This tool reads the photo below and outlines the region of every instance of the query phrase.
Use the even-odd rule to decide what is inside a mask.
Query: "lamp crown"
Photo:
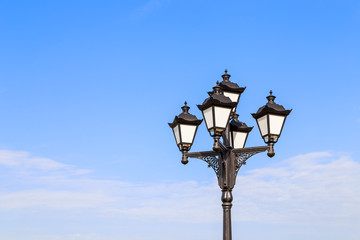
[[[219,84],[219,81],[217,81],[216,84],[217,85],[213,87],[214,92],[213,90],[214,94],[218,95],[221,94],[221,88]]]
[[[222,75],[223,81],[225,82],[229,82],[229,78],[232,76],[226,73],[228,72],[227,69],[225,69],[225,74]]]
[[[276,97],[273,95],[271,94],[273,93],[271,89],[270,91],[270,95],[266,97],[267,99],[270,103],[274,103],[274,101]]]
[[[188,113],[188,112],[190,108],[191,107],[187,106],[187,102],[185,100],[184,105],[184,106],[180,108],[183,110],[183,113]]]

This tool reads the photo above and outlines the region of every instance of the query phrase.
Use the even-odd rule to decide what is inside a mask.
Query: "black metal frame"
[[[235,148],[235,144],[234,139],[235,132],[239,132],[246,133],[246,137],[244,141],[243,146],[240,148],[244,148],[249,134],[252,131],[253,127],[249,127],[244,123],[239,121],[238,118],[239,115],[235,113],[233,113],[232,119],[229,124],[229,128],[228,135],[230,136],[229,143],[231,147]]]
[[[174,122],[167,124],[172,128],[175,140],[175,141],[180,151],[186,151],[186,152],[190,150],[194,140],[198,127],[201,123],[204,120],[201,120],[197,119],[195,115],[190,114],[189,111],[190,107],[188,106],[186,100],[183,107],[181,107],[181,108],[183,112],[178,116],[175,116],[175,117],[173,121]],[[184,143],[182,137],[181,125],[183,125],[196,126],[194,134],[190,143]],[[178,132],[179,130],[179,143],[177,143],[174,129],[177,125],[179,127]],[[184,144],[188,145],[189,146],[185,146]]]
[[[258,153],[260,153],[269,150],[268,146],[251,147],[247,148],[241,148],[235,149],[229,146],[225,146],[221,141],[219,141],[220,147],[220,151],[211,151],[193,152],[189,153],[187,152],[183,152],[183,159],[186,158],[186,162],[188,162],[188,158],[195,158],[200,159],[207,163],[209,167],[213,168],[218,180],[218,184],[222,191],[222,195],[221,199],[223,203],[222,205],[223,209],[223,240],[232,240],[231,221],[232,195],[232,190],[235,186],[237,174],[242,166],[246,165],[246,161],[251,157]],[[226,136],[223,135],[224,141],[229,141]]]
[[[209,133],[212,137],[216,136],[217,137],[221,136],[221,132],[225,130],[227,125],[226,123],[225,128],[216,126],[217,123],[215,115],[215,107],[225,108],[230,110],[228,117],[226,122],[228,123],[233,109],[237,104],[236,102],[232,102],[231,99],[223,95],[221,91],[221,88],[218,81],[217,84],[213,89],[213,94],[211,94],[208,98],[204,100],[203,104],[197,106],[202,113],[206,123]],[[208,110],[211,106],[212,110],[212,114],[213,124],[212,128],[208,128],[208,126],[207,121],[205,117],[204,110]],[[219,130],[221,131],[216,131]]]
[[[220,86],[222,89],[223,93],[227,92],[229,93],[238,94],[238,97],[236,102],[237,104],[232,110],[232,112],[236,112],[237,106],[240,99],[242,93],[245,91],[246,87],[239,87],[238,84],[235,83],[230,81],[229,78],[232,76],[228,74],[226,68],[225,70],[225,74],[222,75],[223,80],[220,84]]]
[[[264,135],[261,134],[264,140],[264,141],[266,144],[271,143],[276,143],[280,137],[286,120],[287,116],[281,115],[282,114],[272,113],[268,113],[262,116],[257,119],[256,118],[257,125],[259,129],[260,133],[262,133],[260,127],[259,122],[258,124],[258,119],[264,116],[266,116],[267,120],[267,126],[268,130],[266,134]],[[279,134],[273,134],[271,133],[270,122],[270,115],[272,115],[284,117],[284,119],[281,127],[280,132]],[[272,136],[276,136],[276,140],[270,137]],[[268,138],[268,141],[267,141],[264,139]]]
[[[192,144],[194,141],[197,130],[199,125],[196,126],[193,124],[183,123],[179,123],[173,127],[172,130],[174,135],[175,141],[180,151],[182,151],[185,144],[189,144],[189,146],[187,150],[188,152],[191,148]],[[195,126],[195,128],[194,134],[190,143],[184,142],[183,141],[182,136],[181,125],[194,126]],[[176,137],[175,132],[174,130],[177,125],[179,128],[179,143],[176,142]]]
[[[287,110],[281,105],[275,103],[274,101],[276,97],[273,95],[271,90],[269,96],[267,96],[268,103],[261,107],[257,112],[252,114],[252,115],[256,120],[259,130],[265,143],[271,145],[269,146],[273,146],[273,144],[277,142],[282,132],[287,116],[291,113],[292,109],[291,110]],[[284,120],[281,127],[279,134],[274,134],[272,135],[277,136],[275,141],[271,136],[270,119],[270,115],[275,115],[284,117]],[[263,135],[258,121],[262,116],[266,116],[267,126],[267,134]]]
[[[217,130],[221,129],[223,132],[226,128],[227,127],[223,128],[216,125],[217,123],[215,115],[215,109],[216,107],[228,109],[230,110],[230,113],[226,122],[230,122],[229,121],[231,117],[231,113],[232,115],[233,110],[229,108],[222,106],[215,105],[211,106],[212,113],[213,127],[209,128],[208,129],[208,124],[205,117],[204,111],[202,111],[203,118],[205,119],[205,123],[209,132],[212,137],[216,135]]]
[[[249,158],[260,152],[268,151],[267,155],[272,158],[275,154],[273,146],[276,143],[270,139],[267,142],[261,132],[259,124],[257,120],[261,117],[267,115],[268,135],[270,132],[269,119],[269,114],[280,115],[285,117],[278,139],[281,133],[287,116],[292,110],[286,110],[283,106],[279,105],[274,102],[275,97],[270,90],[270,96],[267,97],[268,103],[251,116],[255,118],[261,134],[267,146],[243,148],[233,148],[234,143],[230,144],[230,136],[234,141],[231,131],[250,132],[253,127],[247,127],[247,125],[237,120],[237,114],[232,110],[238,106],[238,102],[232,102],[230,98],[224,96],[223,91],[225,90],[230,92],[239,93],[239,101],[241,94],[246,88],[241,88],[235,83],[229,81],[230,76],[225,69],[222,83],[217,82],[217,86],[213,88],[214,92],[209,92],[210,97],[205,100],[202,105],[197,105],[204,117],[206,126],[210,134],[214,139],[213,151],[189,152],[192,142],[189,148],[185,149],[179,149],[182,153],[182,164],[188,164],[188,158],[197,158],[206,162],[210,168],[212,167],[217,176],[218,184],[222,191],[223,223],[223,240],[232,240],[231,225],[232,190],[236,182],[236,178],[240,168],[244,165]],[[216,130],[215,107],[213,106],[228,108],[231,112],[227,121],[227,126],[219,131]],[[188,108],[185,103],[183,110],[181,121],[189,122],[190,125],[195,124],[198,126],[202,120],[198,120],[195,116],[188,113]],[[209,130],[203,110],[212,107],[213,129],[213,135],[211,127]],[[179,122],[179,118],[175,117],[174,122],[169,126],[172,128]],[[228,124],[232,115],[232,124]],[[222,136],[224,143],[219,140]],[[248,136],[247,134],[244,145]]]

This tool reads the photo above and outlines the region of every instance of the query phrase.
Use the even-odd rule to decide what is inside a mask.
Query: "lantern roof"
[[[211,94],[207,99],[205,99],[202,105],[197,105],[197,106],[201,111],[211,106],[217,106],[230,108],[234,108],[237,104],[236,102],[232,102],[230,98],[223,95],[222,91],[221,93],[221,88],[219,84],[219,82],[217,82],[217,84],[214,88],[213,86],[213,91]]]
[[[281,115],[285,116],[289,115],[292,110],[287,110],[281,105],[275,103],[274,101],[276,97],[273,94],[272,96],[272,91],[270,91],[270,95],[268,96],[267,97],[268,103],[267,103],[263,106],[259,108],[257,112],[252,114],[252,116],[256,119],[265,115],[269,113],[270,114]]]
[[[246,123],[239,121],[238,118],[239,115],[235,113],[233,114],[233,118],[230,123],[230,131],[234,131],[249,132],[254,128],[252,127],[248,127],[246,124]]]
[[[179,123],[195,125],[200,125],[203,120],[202,119],[198,119],[195,115],[190,114],[189,111],[190,107],[188,106],[186,100],[183,107],[180,108],[184,111],[182,113],[175,117],[172,123],[168,123],[171,128],[173,128]]]
[[[228,79],[232,76],[228,74],[226,68],[225,70],[225,74],[222,75],[223,80],[220,84],[220,86],[223,91],[227,91],[237,93],[243,93],[246,88],[247,87],[239,87],[237,83],[232,82]]]

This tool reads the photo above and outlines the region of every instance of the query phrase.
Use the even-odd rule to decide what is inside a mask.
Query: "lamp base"
[[[219,142],[220,136],[216,135],[215,134],[214,139],[213,151],[217,152],[221,152],[219,151],[221,150]]]
[[[269,146],[267,155],[271,158],[275,156],[274,147],[273,148],[274,144],[275,143],[270,143],[268,144]]]
[[[187,151],[183,151],[182,154],[182,158],[181,163],[185,165],[189,162],[188,159],[188,157],[186,155]]]

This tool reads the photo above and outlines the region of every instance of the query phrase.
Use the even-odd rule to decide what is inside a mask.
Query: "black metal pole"
[[[232,196],[231,190],[222,190],[222,197],[221,199],[223,203],[222,205],[223,209],[223,240],[230,240],[232,239],[231,222],[231,210],[233,197]]]
[[[210,168],[211,166],[216,173],[218,180],[218,184],[222,191],[222,198],[221,196],[223,211],[223,240],[232,240],[231,212],[233,198],[232,194],[232,190],[235,185],[237,173],[242,165],[246,164],[247,159],[256,154],[267,150],[270,148],[267,146],[255,147],[250,148],[232,149],[224,146],[220,140],[218,143],[221,150],[217,152],[213,151],[209,151],[189,153],[183,153],[183,162],[184,164],[188,162],[187,158],[197,158],[202,160],[206,162]],[[226,137],[222,137],[227,141]]]
[[[231,221],[231,210],[233,197],[232,194],[232,190],[235,184],[236,173],[235,166],[235,157],[231,150],[227,149],[221,153],[221,159],[222,159],[220,180],[219,184],[222,190],[222,198],[221,196],[223,211],[223,240],[232,240]]]

